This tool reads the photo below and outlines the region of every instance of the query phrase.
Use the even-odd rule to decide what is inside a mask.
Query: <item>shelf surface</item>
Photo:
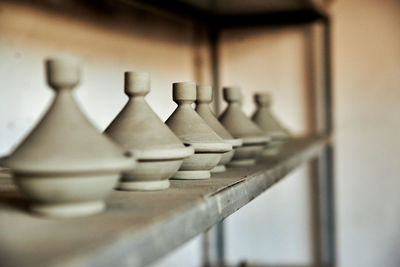
[[[151,192],[132,192],[114,191],[108,202],[108,210],[101,214],[89,217],[70,219],[46,219],[26,213],[24,202],[12,183],[9,175],[4,173],[0,175],[0,266],[10,266],[142,266],[148,264],[161,257],[195,236],[205,231],[249,202],[277,182],[293,169],[319,155],[330,142],[330,137],[309,137],[292,139],[277,158],[261,158],[255,166],[244,168],[229,168],[225,173],[215,174],[208,180],[182,181],[171,181],[171,188],[165,191]]]

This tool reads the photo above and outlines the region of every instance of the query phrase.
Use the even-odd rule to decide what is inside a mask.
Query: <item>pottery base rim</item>
[[[276,156],[281,153],[279,152],[281,151],[280,147],[270,147],[272,148],[267,148],[264,150],[263,151],[261,155],[264,156],[269,157]]]
[[[213,173],[221,173],[226,171],[226,169],[225,165],[218,165],[212,169],[211,170],[210,172]]]
[[[212,176],[211,175],[209,170],[181,170],[174,174],[171,179],[184,180],[195,180],[200,179],[198,180],[204,179],[208,179]]]
[[[29,210],[35,214],[47,217],[51,217],[68,218],[86,216],[93,215],[104,211],[106,207],[105,201],[100,200],[98,201],[79,202],[73,203],[36,203],[30,205]]]
[[[166,180],[150,181],[122,181],[117,185],[116,189],[126,191],[149,191],[164,190],[169,188],[170,186],[170,182],[167,178]]]
[[[248,166],[254,165],[256,162],[256,160],[254,159],[244,159],[240,160],[234,160],[227,164],[229,166],[235,167]]]

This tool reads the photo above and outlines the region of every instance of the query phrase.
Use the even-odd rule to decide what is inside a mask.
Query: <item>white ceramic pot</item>
[[[153,150],[141,151],[133,149],[131,150],[138,159],[136,167],[132,170],[124,172],[120,182],[117,188],[123,190],[138,190],[142,191],[155,190],[161,190],[169,188],[170,184],[168,179],[178,172],[184,161],[184,159],[189,157],[194,154],[194,147],[188,145],[180,148],[165,150]]]
[[[124,172],[120,183],[117,188],[123,190],[160,190],[168,188],[170,185],[169,178],[176,173],[182,164],[185,158],[194,154],[194,149],[189,145],[184,145],[180,140],[160,119],[146,102],[145,97],[150,92],[150,75],[146,72],[125,72],[125,92],[129,98],[128,102],[117,116],[110,124],[105,131],[105,134],[109,136],[124,148],[132,152],[138,160],[136,167],[129,171]]]
[[[176,179],[207,179],[211,176],[210,171],[220,162],[222,154],[232,150],[232,146],[223,141],[206,123],[194,110],[191,106],[196,99],[196,84],[192,82],[173,83],[173,100],[179,105],[166,122],[166,123],[175,134],[184,142],[193,146],[195,153],[194,155],[185,159],[180,169],[173,177]]]
[[[262,155],[267,156],[276,156],[279,152],[290,136],[290,132],[282,125],[273,113],[271,109],[271,105],[272,101],[270,95],[265,93],[261,94],[255,94],[254,98],[257,108],[252,117],[252,119],[264,132],[268,133],[271,137],[271,142],[265,148]]]
[[[21,192],[29,202],[29,206],[31,211],[39,215],[57,217],[68,217],[85,216],[95,214],[105,210],[106,206],[104,200],[111,194],[112,190],[116,185],[120,176],[119,173],[115,174],[111,173],[107,174],[98,173],[86,174],[81,173],[80,175],[72,173],[70,174],[43,174],[39,176],[31,176],[27,174],[22,175],[17,173],[14,178],[15,183]]]
[[[253,122],[245,115],[241,109],[241,95],[239,87],[225,87],[223,91],[224,99],[228,102],[228,106],[222,114],[220,115],[219,120],[224,127],[235,137],[243,139],[243,145],[235,149],[235,153],[233,159],[228,165],[231,166],[245,166],[254,164],[257,157],[261,155],[263,149],[272,138],[265,133]]]
[[[224,127],[218,120],[213,113],[210,108],[210,104],[212,101],[212,87],[208,85],[197,86],[196,111],[203,119],[224,141],[229,144],[235,149],[242,146],[243,141],[239,138],[234,138]],[[220,172],[224,172],[226,169],[225,165],[229,163],[232,159],[236,150],[233,150],[222,154],[221,159],[216,167],[215,167],[210,171],[216,173]]]
[[[82,114],[73,97],[72,90],[80,81],[80,70],[79,61],[74,58],[63,58],[46,60],[47,81],[56,93],[54,100],[47,112],[36,126],[14,151],[11,155],[2,160],[2,165],[10,168],[15,182],[19,189],[28,201],[30,210],[36,213],[47,216],[64,217],[84,216],[97,213],[105,209],[105,199],[112,191],[117,182],[121,172],[133,168],[135,164],[134,158],[103,135],[89,123],[88,119]]]

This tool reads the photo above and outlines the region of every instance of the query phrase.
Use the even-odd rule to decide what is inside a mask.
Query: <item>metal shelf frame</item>
[[[76,241],[72,236],[65,241],[70,247],[65,246],[64,254],[50,256],[55,263],[67,262],[72,263],[76,266],[86,265],[90,262],[99,266],[107,266],[116,255],[121,255],[120,250],[132,255],[126,259],[130,262],[118,262],[132,266],[142,266],[165,254],[200,232],[206,230],[251,200],[250,198],[242,199],[240,204],[219,212],[216,202],[233,198],[232,191],[239,195],[248,181],[259,181],[263,185],[254,196],[264,191],[300,163],[311,162],[314,183],[313,185],[314,245],[316,251],[315,266],[335,266],[335,222],[334,191],[334,145],[330,139],[334,131],[332,105],[331,36],[331,19],[325,11],[311,5],[301,9],[233,14],[217,12],[212,9],[199,9],[185,1],[141,0],[116,0],[86,1],[82,2],[73,0],[60,2],[35,0],[31,1],[18,0],[20,3],[37,6],[56,12],[82,18],[88,12],[96,11],[100,16],[108,16],[109,10],[124,10],[124,12],[143,10],[156,16],[187,22],[207,31],[211,56],[211,65],[214,93],[214,99],[218,99],[219,74],[218,50],[221,31],[228,28],[269,26],[282,27],[304,24],[321,23],[323,27],[323,37],[320,41],[323,48],[322,63],[323,88],[314,104],[323,108],[313,109],[320,114],[323,135],[329,137],[315,139],[310,143],[304,140],[300,143],[309,145],[295,154],[286,154],[286,161],[262,167],[256,173],[254,169],[241,171],[241,175],[247,174],[246,178],[235,176],[240,179],[231,185],[221,188],[209,184],[201,185],[201,181],[197,186],[210,186],[207,199],[197,205],[198,209],[205,208],[210,210],[214,217],[205,219],[195,232],[182,228],[183,235],[177,229],[164,241],[157,241],[158,235],[172,227],[171,224],[182,225],[189,219],[195,220],[196,211],[178,214],[173,221],[166,222],[161,220],[157,224],[158,215],[154,213],[150,224],[142,234],[138,232],[135,240],[130,240],[121,232],[120,236],[113,236],[112,240],[104,240],[117,245],[111,250],[96,247],[82,254],[74,254],[79,245],[95,237],[89,236],[85,239]],[[23,212],[8,209],[6,205],[0,215],[3,232],[8,227],[17,234],[18,228],[24,226],[28,216],[29,227],[33,233],[43,228],[43,226],[51,223],[35,218],[31,218]],[[204,249],[213,249],[213,253],[205,260],[204,265],[225,265],[223,223],[219,223],[207,238],[210,242]],[[0,262],[25,261],[24,255],[30,255],[31,251],[22,251],[18,259],[11,259],[12,256],[19,256],[11,250],[3,237],[0,241]],[[35,233],[30,236],[39,242],[38,255],[47,255],[45,249],[39,247],[44,244],[52,249],[63,249],[63,242],[52,244],[51,236],[47,241]],[[0,189],[4,193],[2,197],[5,203],[20,203],[19,197],[7,193],[12,186],[1,184]],[[126,227],[139,218],[121,217],[120,225]],[[73,231],[68,225],[73,221],[66,221],[58,224],[60,228],[67,227],[72,235]],[[125,202],[117,198],[111,205],[124,207]],[[94,225],[90,227],[98,227],[99,231],[93,231],[98,235],[102,234],[101,229],[108,225]],[[104,217],[118,214],[117,209],[111,209]],[[32,265],[40,265],[42,258],[38,258],[36,262],[32,258]],[[83,218],[81,228],[90,231]],[[219,112],[219,103],[214,101],[214,109]],[[67,258],[69,252],[80,257]],[[144,200],[140,201],[143,206],[149,204]],[[93,256],[99,256],[96,261],[91,261]],[[132,243],[136,244],[137,251],[133,250]],[[173,186],[182,186],[177,182],[173,182]],[[146,199],[151,202],[151,192]],[[10,220],[10,213],[16,221]],[[90,249],[90,242],[86,244]],[[125,248],[126,243],[131,245]],[[13,224],[8,226],[5,222]],[[145,249],[139,249],[139,245]],[[149,251],[153,251],[150,256]],[[56,231],[52,234],[57,235]]]
[[[322,117],[315,114],[315,118],[319,117],[320,121],[315,123],[320,125],[320,132],[329,135],[333,135],[334,131],[333,118],[332,84],[331,53],[331,19],[326,13],[322,13],[316,10],[301,10],[299,11],[288,11],[267,13],[253,17],[244,16],[244,17],[239,16],[235,22],[229,22],[222,24],[209,24],[209,34],[211,53],[212,57],[211,64],[213,76],[214,99],[219,99],[218,95],[220,86],[219,79],[219,66],[218,57],[219,35],[223,29],[235,27],[249,27],[272,26],[283,27],[304,24],[321,23],[323,28],[321,41],[322,51],[322,74],[323,86],[318,98],[314,99],[315,108],[315,112],[321,113]],[[334,145],[333,143],[326,146],[322,155],[311,163],[311,167],[313,175],[313,198],[314,234],[314,262],[315,266],[336,266],[335,218],[334,181]],[[215,264],[223,266],[225,264],[224,239],[224,230],[223,223],[220,223],[207,239],[214,240],[213,245],[207,245],[217,252],[208,254],[214,255],[206,265],[211,265]],[[214,108],[218,113],[220,104],[214,102]],[[319,110],[317,107],[323,107]]]

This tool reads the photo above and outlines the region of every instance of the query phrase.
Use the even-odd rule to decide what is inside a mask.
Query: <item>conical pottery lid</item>
[[[191,106],[196,99],[196,84],[193,82],[182,82],[173,84],[173,100],[179,105],[165,123],[184,143],[189,143],[195,148],[195,152],[211,152],[222,153],[230,151],[233,147],[231,145],[224,142],[206,123],[195,111]]]
[[[270,108],[272,102],[271,98],[269,94],[261,94],[259,93],[254,96],[255,103],[257,104],[257,109],[253,115],[252,119],[259,127],[270,135],[274,139],[284,139],[288,138],[289,134],[288,130],[280,124],[280,123],[273,114]]]
[[[219,136],[226,142],[230,144],[234,147],[242,146],[243,141],[239,138],[234,138],[224,127],[218,120],[215,115],[211,110],[209,105],[212,101],[212,87],[208,85],[201,85],[197,86],[196,111],[203,119],[214,131]]]
[[[150,75],[146,72],[125,72],[125,92],[129,98],[128,102],[118,115],[105,130],[105,133],[124,148],[133,151],[135,155],[138,159],[164,159],[183,158],[193,154],[193,148],[189,147],[185,147],[178,137],[168,128],[154,112],[145,100],[145,96],[150,92]]]
[[[72,90],[80,81],[80,65],[78,59],[67,57],[60,59],[51,59],[46,61],[47,81],[56,93],[55,97],[50,107],[41,120],[10,156],[4,159],[3,164],[17,173],[27,173],[32,175],[45,174],[55,174],[77,172],[114,172],[132,168],[135,160],[119,147],[93,127],[86,117],[82,114],[73,97]]]
[[[226,129],[235,137],[243,139],[243,145],[260,144],[267,143],[271,138],[265,133],[253,122],[245,115],[241,109],[240,103],[241,99],[241,93],[239,87],[227,87],[223,89],[223,93],[224,99],[228,102],[228,106],[224,112],[220,115],[219,120]]]

